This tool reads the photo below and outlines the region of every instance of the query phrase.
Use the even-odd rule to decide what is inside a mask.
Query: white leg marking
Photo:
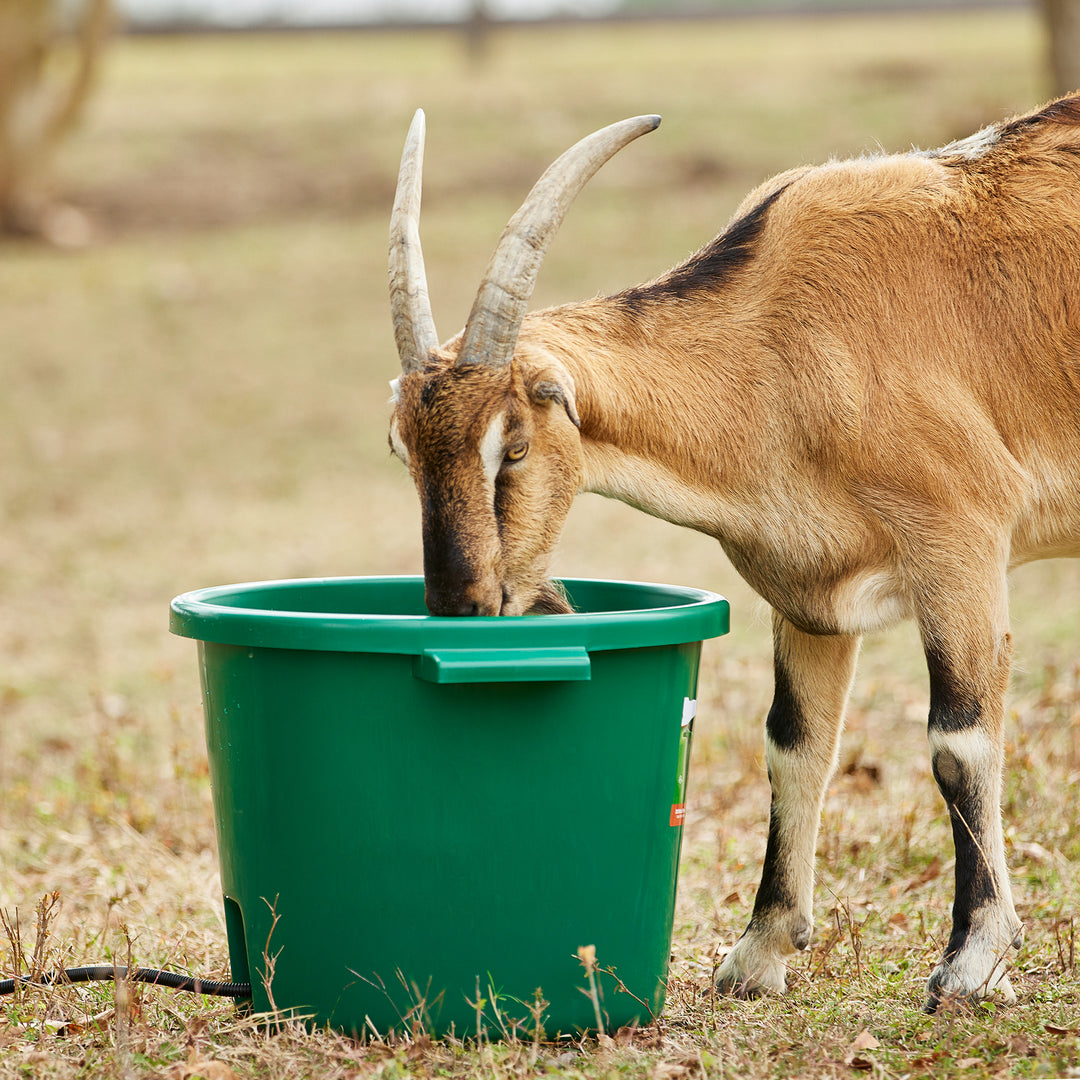
[[[980,792],[991,788],[1000,789],[1000,754],[992,744],[987,734],[982,728],[974,727],[962,731],[944,732],[932,727],[927,733],[932,757],[936,757],[941,751],[948,751],[968,770],[971,777],[976,779]]]

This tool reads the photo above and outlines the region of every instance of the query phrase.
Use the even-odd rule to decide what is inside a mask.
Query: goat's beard
[[[570,614],[574,611],[561,584],[552,580],[542,582],[538,595],[527,612],[531,615],[560,614]]]

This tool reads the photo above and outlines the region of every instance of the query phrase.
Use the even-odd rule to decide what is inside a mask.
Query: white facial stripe
[[[409,457],[407,449],[400,435],[396,419],[391,421],[390,432],[391,443],[395,454],[402,462],[408,465],[409,461]]]
[[[396,404],[400,398],[400,376],[390,381],[389,385],[391,390],[391,397],[390,402]]]
[[[490,486],[494,488],[495,481],[503,462],[505,449],[504,444],[504,431],[505,413],[499,413],[491,421],[480,443],[479,450],[484,475]]]

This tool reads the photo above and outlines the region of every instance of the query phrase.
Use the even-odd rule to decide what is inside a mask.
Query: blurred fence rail
[[[125,32],[137,34],[158,34],[204,32],[288,32],[369,31],[459,28],[465,34],[481,34],[496,27],[559,26],[740,18],[915,13],[1036,8],[1041,0],[703,0],[665,3],[661,0],[627,0],[573,10],[553,2],[546,12],[537,4],[528,5],[519,15],[478,3],[464,6],[448,3],[441,15],[433,4],[415,14],[357,10],[355,15],[339,11],[332,16],[320,16],[318,9],[300,2],[268,4],[264,15],[248,4],[242,17],[224,0],[170,4],[167,0],[130,0],[119,4]]]

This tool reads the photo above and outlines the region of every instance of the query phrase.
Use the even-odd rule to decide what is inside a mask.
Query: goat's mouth
[[[574,611],[565,591],[559,583],[548,579],[542,584],[536,597],[528,609],[527,614],[533,615],[570,614]]]
[[[571,614],[574,609],[560,584],[550,579],[524,588],[496,584],[484,589],[472,587],[448,594],[437,589],[427,588],[425,599],[431,615],[457,617]]]
[[[549,579],[525,589],[515,590],[503,586],[503,599],[500,615],[521,616],[572,614],[574,609],[565,590],[559,582]]]
[[[501,601],[498,610],[486,610],[478,605],[473,605],[471,610],[461,612],[470,615],[494,615],[511,617],[568,614],[573,613],[574,609],[561,585],[554,581],[548,580],[543,582],[540,586],[529,589],[515,589],[503,586],[501,590]]]

